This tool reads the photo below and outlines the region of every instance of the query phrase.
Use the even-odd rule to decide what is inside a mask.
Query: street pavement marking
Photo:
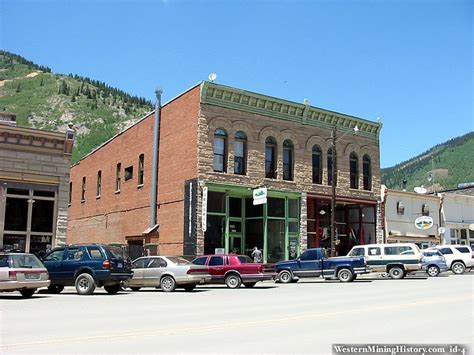
[[[336,316],[376,311],[420,306],[421,305],[429,305],[441,303],[452,303],[457,301],[474,300],[474,297],[471,293],[470,296],[453,299],[442,298],[425,301],[417,301],[408,303],[389,305],[385,305],[348,310],[305,315],[288,317],[273,319],[268,319],[230,323],[206,326],[198,326],[183,328],[179,328],[172,330],[148,331],[143,331],[131,333],[112,334],[97,336],[69,337],[61,339],[52,339],[48,340],[19,343],[6,345],[0,345],[0,350],[11,350],[15,348],[20,348],[45,345],[64,344],[72,342],[91,341],[102,341],[129,338],[134,338],[154,336],[172,336],[181,333],[198,332],[217,331],[227,329],[237,328],[300,320],[320,318],[331,316]]]

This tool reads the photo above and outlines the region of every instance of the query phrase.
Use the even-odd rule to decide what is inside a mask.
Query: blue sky
[[[166,0],[161,1],[125,0],[64,1],[56,0],[0,0],[1,48],[23,56],[39,64],[49,66],[55,73],[73,73],[103,81],[138,96],[154,100],[154,88],[158,85],[164,89],[163,100],[167,101],[215,72],[219,83],[303,103],[305,97],[315,106],[371,120],[380,117],[384,124],[381,136],[381,167],[388,167],[410,158],[439,143],[474,130],[473,106],[473,1],[451,0],[348,1],[272,0],[235,1],[227,0]]]

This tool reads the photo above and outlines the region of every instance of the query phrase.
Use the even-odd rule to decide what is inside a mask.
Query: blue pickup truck
[[[296,260],[284,261],[278,262],[274,265],[278,274],[278,280],[282,283],[296,282],[300,277],[323,277],[326,279],[338,278],[341,282],[351,282],[360,274],[369,273],[364,257],[335,257],[327,258],[325,249],[321,248],[314,248],[305,250]]]

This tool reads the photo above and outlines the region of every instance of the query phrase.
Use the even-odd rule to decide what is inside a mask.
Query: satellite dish
[[[426,194],[427,190],[426,188],[422,187],[415,187],[414,190],[417,193],[422,194]]]
[[[474,231],[474,223],[469,225],[469,229],[470,231]]]
[[[305,103],[303,104],[307,106],[310,105],[310,103],[309,99],[305,98],[303,102]]]
[[[217,74],[213,73],[210,73],[208,77],[211,82],[214,82],[217,78]]]

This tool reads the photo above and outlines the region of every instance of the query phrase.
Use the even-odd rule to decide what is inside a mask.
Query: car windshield
[[[244,255],[240,255],[239,257],[238,255],[238,258],[241,264],[246,264],[253,263],[253,260],[249,257]]]
[[[168,257],[166,258],[175,264],[178,265],[188,265],[192,264],[192,263],[185,259],[181,257]]]
[[[30,254],[31,255],[10,255],[10,256],[12,263],[12,267],[15,268],[44,268],[44,267],[40,260],[35,256]]]
[[[124,249],[120,247],[116,246],[108,246],[104,248],[111,253],[112,257],[115,258],[122,259],[120,258],[127,259],[128,257],[128,256]]]

